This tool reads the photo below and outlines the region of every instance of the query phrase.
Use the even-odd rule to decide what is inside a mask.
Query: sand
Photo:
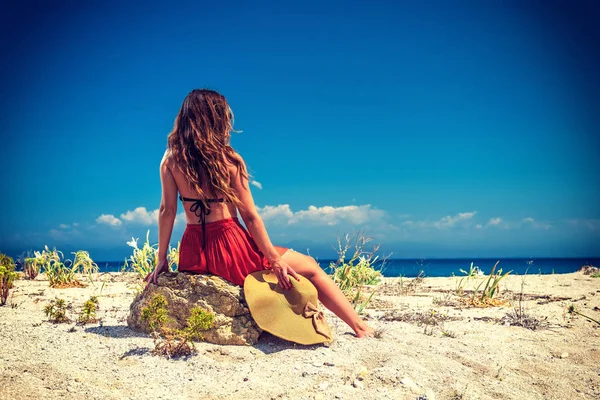
[[[7,304],[0,308],[0,399],[363,399],[600,399],[600,325],[566,312],[571,303],[582,313],[600,320],[600,279],[577,273],[554,275],[509,276],[502,282],[500,297],[507,305],[485,308],[468,307],[458,303],[454,294],[457,278],[427,278],[423,280],[387,278],[365,314],[370,324],[384,332],[381,338],[357,339],[343,322],[328,312],[327,317],[336,338],[330,346],[301,346],[284,341],[265,333],[256,346],[222,346],[205,343],[196,343],[197,355],[179,359],[168,359],[150,354],[154,345],[151,337],[128,330],[126,318],[137,287],[135,276],[130,273],[102,274],[105,283],[80,288],[52,289],[42,275],[33,281],[17,280]],[[42,310],[50,300],[59,297],[71,304],[70,316],[75,320],[84,301],[93,295],[99,296],[101,322],[81,326],[74,323],[54,324],[48,321]],[[516,303],[523,281],[524,307],[528,313],[549,325],[536,331],[502,321]],[[432,325],[433,318],[442,315],[448,316],[444,324]]]

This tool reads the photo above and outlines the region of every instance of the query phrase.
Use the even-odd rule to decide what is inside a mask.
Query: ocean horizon
[[[468,271],[471,264],[478,267],[484,274],[489,274],[495,264],[499,261],[497,268],[505,272],[509,271],[513,274],[523,275],[528,274],[558,274],[575,272],[585,265],[600,265],[600,257],[579,258],[432,258],[428,259],[412,258],[401,258],[389,259],[384,262],[376,262],[376,269],[380,269],[385,277],[415,277],[421,274],[428,277],[448,277],[454,275],[459,276],[464,275],[460,270]],[[100,272],[117,272],[122,271],[125,261],[97,261]],[[330,263],[336,263],[337,259],[322,259],[314,258],[325,271],[330,272]]]

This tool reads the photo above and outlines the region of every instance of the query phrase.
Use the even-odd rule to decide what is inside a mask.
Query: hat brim
[[[278,286],[277,279],[270,270],[253,272],[247,276],[244,283],[244,294],[253,319],[261,329],[286,340],[305,345],[318,344],[332,341],[331,339],[317,332],[314,327],[312,318],[307,318],[300,314],[295,313],[281,298],[279,293],[282,289]],[[294,284],[307,285],[313,285],[307,278],[301,277],[299,281]]]

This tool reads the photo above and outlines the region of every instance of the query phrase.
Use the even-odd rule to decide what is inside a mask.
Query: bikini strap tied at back
[[[179,195],[180,200],[183,202],[188,201],[193,203],[190,207],[190,211],[194,213],[199,219],[198,222],[202,223],[202,230],[203,234],[202,243],[202,248],[204,251],[206,240],[206,236],[205,221],[206,215],[210,215],[211,209],[206,207],[204,201],[209,203],[218,202],[224,202],[224,198],[214,199],[205,199],[207,200],[187,198]]]

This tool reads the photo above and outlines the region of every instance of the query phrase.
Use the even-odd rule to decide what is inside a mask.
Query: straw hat
[[[332,340],[331,330],[327,324],[322,311],[318,309],[318,293],[313,284],[306,277],[301,277],[299,281],[290,276],[292,288],[288,290],[283,289],[278,283],[276,275],[271,270],[264,270],[251,273],[246,278],[244,284],[245,298],[252,316],[260,328],[278,337],[304,345],[328,342]]]

